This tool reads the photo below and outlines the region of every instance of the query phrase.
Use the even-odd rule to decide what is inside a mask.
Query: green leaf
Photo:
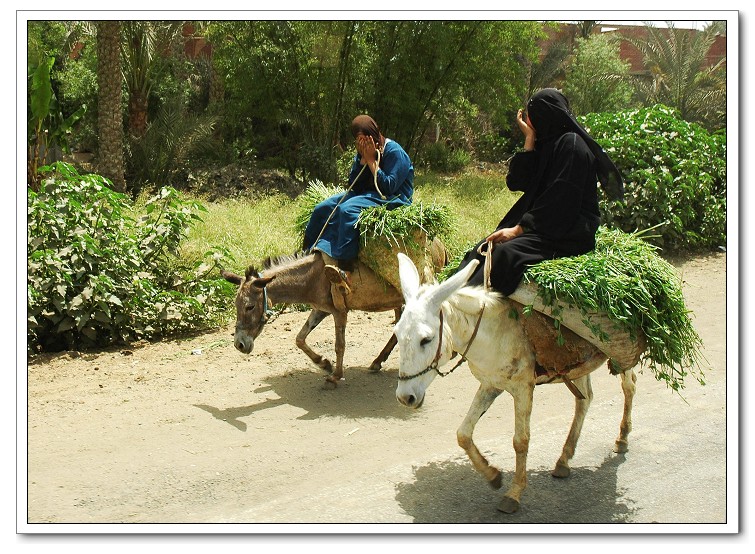
[[[53,91],[50,78],[50,72],[55,60],[54,57],[49,57],[42,60],[35,70],[32,77],[30,91],[31,95],[30,102],[30,106],[33,118],[34,127],[38,129],[42,122],[48,115],[50,111],[50,105],[53,95]]]

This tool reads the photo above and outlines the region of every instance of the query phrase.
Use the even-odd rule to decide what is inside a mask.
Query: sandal
[[[344,294],[351,294],[350,280],[347,272],[333,265],[325,265],[324,272],[329,281],[333,284]]]

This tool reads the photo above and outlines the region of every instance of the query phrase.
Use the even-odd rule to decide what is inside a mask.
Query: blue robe
[[[375,189],[373,173],[365,166],[362,174],[349,192],[330,197],[317,205],[314,209],[304,234],[304,250],[318,249],[336,260],[352,260],[357,257],[359,246],[359,231],[356,226],[359,213],[366,208],[379,205],[388,205],[389,209],[410,204],[412,200],[414,172],[412,163],[409,157],[400,145],[394,141],[386,139],[377,174],[377,182],[380,193]],[[360,163],[360,156],[356,155],[349,177],[349,185],[355,180],[363,167]],[[381,199],[380,191],[387,198]]]

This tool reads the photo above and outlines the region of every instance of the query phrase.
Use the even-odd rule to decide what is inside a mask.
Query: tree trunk
[[[129,95],[129,131],[131,136],[136,139],[142,139],[146,133],[148,109],[148,96],[140,91],[131,91]]]
[[[126,192],[124,172],[123,131],[123,117],[121,109],[122,89],[122,80],[120,50],[120,21],[100,21],[96,23],[97,33],[97,48],[98,112],[98,136],[99,140],[98,173],[112,181],[115,191]]]

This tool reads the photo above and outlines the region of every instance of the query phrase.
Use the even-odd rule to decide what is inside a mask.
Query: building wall
[[[576,40],[579,35],[578,25],[565,23],[556,28],[547,30],[548,38],[543,41],[543,51],[551,42],[566,42],[568,46],[573,47]],[[592,30],[592,35],[604,32],[621,34],[621,36],[642,39],[646,38],[648,33],[646,27],[642,26],[620,25],[607,25],[597,24]],[[626,41],[621,41],[619,53],[621,58],[630,63],[630,73],[645,73],[642,55],[636,48]],[[718,34],[708,53],[707,62],[708,66],[713,66],[726,56],[726,37]],[[683,29],[684,32],[696,33],[701,31]],[[669,30],[661,28],[660,31],[665,34]]]

